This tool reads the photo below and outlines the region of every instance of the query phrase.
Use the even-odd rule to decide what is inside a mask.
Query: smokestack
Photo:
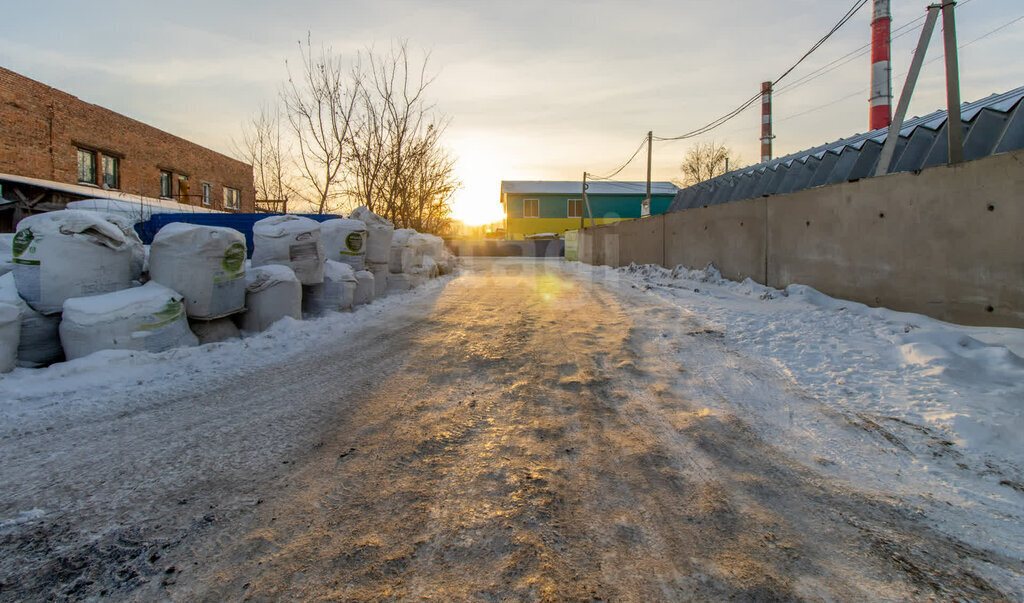
[[[891,21],[890,0],[874,0],[873,6],[872,35],[872,50],[871,55],[872,67],[869,126],[872,130],[888,127],[891,122],[891,104],[892,100],[891,83],[890,42]]]
[[[772,141],[773,137],[772,132],[772,81],[762,82],[762,125],[761,148],[761,162],[772,160]]]

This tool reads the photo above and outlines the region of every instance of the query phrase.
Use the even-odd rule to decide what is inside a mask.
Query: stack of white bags
[[[16,235],[0,235],[0,373],[19,367],[39,367],[105,350],[132,350],[153,352],[223,340],[263,331],[286,316],[298,321],[367,304],[391,291],[409,290],[431,277],[452,271],[454,260],[440,238],[406,229],[395,230],[391,223],[361,206],[347,219],[332,219],[320,222],[296,215],[275,215],[254,223],[252,259],[247,261],[245,236],[234,229],[172,222],[158,232],[147,250],[129,219],[96,211],[64,210],[27,217],[19,222]]]

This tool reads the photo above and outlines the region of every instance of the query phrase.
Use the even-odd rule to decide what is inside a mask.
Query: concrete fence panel
[[[794,283],[808,284],[828,294],[872,305],[920,313],[965,324],[1024,326],[1024,153],[1009,153],[951,166],[939,166],[916,173],[901,173],[773,197],[768,201],[768,284],[779,288]]]
[[[628,265],[632,263],[641,264],[662,264],[664,259],[664,214],[645,218],[620,222],[605,230],[605,260],[607,265],[615,267]]]
[[[664,266],[671,267],[681,264],[691,268],[702,268],[712,262],[726,278],[739,281],[749,277],[764,284],[766,277],[766,199],[759,198],[665,214],[665,241]]]

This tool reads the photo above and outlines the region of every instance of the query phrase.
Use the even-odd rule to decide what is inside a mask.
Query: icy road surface
[[[1024,566],[1018,553],[1020,490],[997,482],[1016,467],[994,463],[990,502],[982,485],[970,506],[930,501],[935,480],[959,470],[933,427],[880,419],[801,386],[799,376],[729,340],[720,325],[674,298],[596,271],[555,262],[477,260],[454,279],[329,320],[278,325],[270,333],[241,342],[157,355],[111,354],[30,373],[21,370],[1,383],[0,487],[0,599],[108,597],[187,600],[568,599],[654,600],[675,599],[998,599],[1019,597]],[[881,486],[863,477],[865,462],[877,466]],[[906,491],[889,494],[889,483],[898,484],[907,475]],[[850,369],[845,380],[871,379]],[[1002,541],[993,526],[1008,521]],[[991,543],[976,530],[992,528]]]

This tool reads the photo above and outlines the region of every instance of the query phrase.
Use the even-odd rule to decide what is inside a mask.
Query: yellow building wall
[[[512,240],[521,240],[526,235],[542,233],[554,233],[562,236],[566,230],[578,229],[580,225],[580,218],[507,218],[507,232]],[[621,220],[621,218],[594,218],[595,225],[614,223]],[[586,218],[584,222],[585,227],[590,225],[590,219]]]

